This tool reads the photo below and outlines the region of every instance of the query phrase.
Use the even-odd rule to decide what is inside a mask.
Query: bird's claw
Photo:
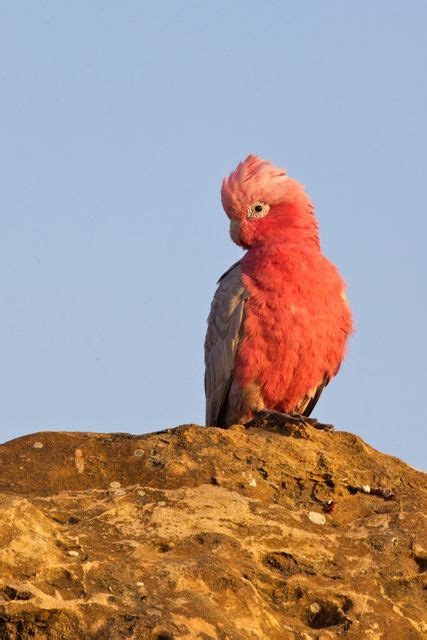
[[[305,418],[305,422],[314,428],[318,430],[329,431],[334,431],[334,425],[326,423],[322,423],[317,420],[318,419],[310,418]]]
[[[265,424],[268,426],[279,427],[298,428],[310,426],[318,430],[329,431],[333,431],[334,429],[333,425],[329,424],[321,423],[318,420],[301,415],[297,413],[285,413],[274,410],[262,410],[254,413],[253,418],[249,421],[245,423],[245,427],[259,426]]]
[[[255,427],[259,427],[273,431],[279,431],[284,434],[296,437],[306,438],[306,428],[307,424],[302,416],[284,413],[273,410],[269,411],[265,410],[256,412],[251,420],[245,423],[246,428]]]

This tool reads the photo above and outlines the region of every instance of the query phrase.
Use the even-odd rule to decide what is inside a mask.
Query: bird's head
[[[302,186],[295,180],[289,177],[284,169],[275,167],[272,163],[254,155],[250,155],[223,181],[221,195],[223,207],[230,220],[230,234],[233,241],[244,248],[281,241],[300,242],[313,242],[319,246],[318,230],[312,204]]]

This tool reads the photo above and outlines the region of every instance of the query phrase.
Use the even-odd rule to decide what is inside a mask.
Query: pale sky
[[[373,446],[425,468],[426,380],[426,223],[427,3],[421,0],[404,3],[393,0],[359,3],[303,1],[125,2],[0,2],[1,171],[0,298],[0,441],[46,429],[147,432],[188,422],[204,423],[203,346],[207,315],[217,278],[242,252],[232,244],[219,196],[221,178],[250,152],[272,160],[302,182],[317,208],[323,248],[345,276],[357,326],[344,367],[325,391],[314,415],[361,436]]]

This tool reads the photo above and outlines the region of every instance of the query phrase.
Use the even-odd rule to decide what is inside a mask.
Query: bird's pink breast
[[[253,248],[242,259],[242,277],[250,295],[246,304],[242,336],[237,355],[234,374],[240,385],[244,388],[255,383],[260,390],[266,408],[288,411],[295,410],[300,402],[308,395],[312,395],[325,378],[333,378],[344,357],[347,339],[352,330],[351,313],[344,297],[345,285],[336,268],[321,253],[317,248],[307,250],[296,245],[281,246]]]

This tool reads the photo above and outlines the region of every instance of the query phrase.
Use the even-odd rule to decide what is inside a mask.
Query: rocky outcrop
[[[357,638],[375,640],[421,639],[427,636],[426,602],[427,536],[423,516],[426,512],[426,476],[395,458],[381,454],[350,433],[319,431],[309,426],[233,427],[227,430],[187,425],[148,435],[40,432],[0,446],[0,640],[46,639],[257,640]]]

